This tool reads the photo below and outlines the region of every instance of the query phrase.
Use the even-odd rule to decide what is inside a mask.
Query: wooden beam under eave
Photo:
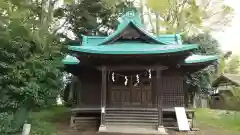
[[[151,69],[152,71],[156,71],[157,68],[161,70],[165,70],[169,68],[166,66],[159,66],[153,65],[149,66],[143,65],[116,65],[114,66],[106,66],[107,68],[108,69],[112,71],[133,71],[142,70],[146,70]],[[95,67],[99,70],[102,71],[103,67],[102,69],[102,66],[97,66],[99,67]]]

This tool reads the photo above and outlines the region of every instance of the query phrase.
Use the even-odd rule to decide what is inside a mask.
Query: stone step
[[[126,113],[119,114],[113,113],[106,113],[106,117],[120,116],[123,117],[123,116],[130,117],[158,117],[158,114],[143,114],[139,113],[141,114],[135,113],[124,114]]]
[[[157,123],[139,123],[125,122],[106,122],[106,125],[130,125],[141,126],[145,127],[146,126],[156,127],[157,125]]]
[[[158,120],[158,117],[126,117],[122,116],[124,117],[120,116],[110,116],[112,117],[106,116],[106,119],[116,119],[116,120],[120,119],[135,120]],[[163,121],[170,122],[177,122],[177,120],[172,118],[163,118]],[[187,120],[190,121],[191,121],[191,119]]]
[[[154,112],[140,111],[106,111],[106,114],[152,114],[156,115],[159,113],[155,111]]]
[[[144,119],[106,119],[106,122],[122,122],[137,123],[156,123],[159,121],[157,119],[151,120],[153,119],[142,120]]]
[[[147,111],[145,112],[157,111],[157,108],[106,108],[106,111],[116,111],[114,110],[121,111]]]
[[[109,123],[120,124],[139,125],[147,125],[145,124],[156,125],[158,122],[158,113],[156,109],[152,109],[150,108],[149,110],[145,110],[133,108],[126,108],[122,110],[107,110],[106,113],[106,122]]]
[[[153,117],[149,117],[135,116],[128,116],[117,115],[113,116],[106,116],[106,119],[124,119],[133,120],[137,119],[142,120],[158,120],[158,117],[157,116]]]

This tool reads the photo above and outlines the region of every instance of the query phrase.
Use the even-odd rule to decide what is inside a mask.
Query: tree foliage
[[[225,73],[238,74],[239,73],[240,65],[240,59],[238,55],[233,55],[233,56],[229,58],[230,59],[226,62],[225,71],[224,70]]]
[[[197,53],[208,55],[216,55],[221,54],[221,52],[219,44],[217,40],[210,35],[210,33],[201,33],[203,34],[199,34],[194,36],[186,36],[186,39],[185,37],[184,42],[191,44],[195,44],[194,43],[199,45],[199,50],[198,48]]]
[[[157,26],[159,25],[165,28],[162,32],[173,33],[178,33],[185,32],[191,34],[195,34],[200,32],[201,31],[219,30],[220,29],[225,25],[229,23],[229,20],[233,17],[231,16],[232,10],[233,9],[226,5],[225,4],[223,0],[203,0],[199,1],[195,0],[158,0],[147,0],[146,4],[149,9],[149,14],[155,14],[156,18],[156,26],[155,24],[154,26],[152,22],[153,33],[157,33],[161,32],[159,27],[158,29]],[[149,18],[152,19],[152,17]]]
[[[7,134],[18,130],[27,118],[28,112],[35,108],[54,104],[57,96],[61,87],[61,72],[60,72],[62,53],[61,55],[62,43],[59,42],[59,38],[52,32],[52,15],[51,13],[53,8],[51,4],[55,3],[46,3],[46,1],[33,1],[17,0],[8,1],[0,0],[0,11],[2,11],[0,15],[1,20],[0,29],[0,73],[0,121],[5,120],[4,124],[0,124],[0,133],[4,133]],[[47,6],[51,8],[46,8]]]
[[[208,91],[213,80],[217,73],[217,69],[218,63],[215,63],[214,66],[210,66],[205,69],[190,75],[186,76],[186,79],[187,83],[191,85],[191,87],[194,87],[190,90],[206,92]],[[184,42],[187,43],[192,44],[190,43],[198,44],[200,47],[196,53],[198,53],[208,55],[221,55],[221,51],[220,50],[218,41],[212,37],[209,33],[203,33],[205,34],[200,34],[196,36],[186,37],[185,36]]]
[[[62,8],[58,8],[58,12],[64,13],[62,14],[66,19],[66,24],[68,24],[65,28],[72,32],[76,37],[80,37],[82,35],[80,34],[89,35],[107,35],[109,31],[110,30],[115,29],[117,25],[117,20],[120,14],[126,6],[126,3],[118,1],[114,1],[117,3],[112,2],[115,0],[107,1],[109,0],[83,0],[80,2],[75,2],[74,4],[68,5]]]
[[[28,112],[35,108],[54,104],[61,88],[62,88],[62,74],[60,70],[62,66],[61,61],[65,47],[61,41],[58,33],[61,30],[71,30],[77,37],[81,34],[92,35],[97,34],[99,35],[108,33],[105,31],[100,31],[100,28],[109,29],[115,28],[117,19],[121,11],[125,7],[125,3],[108,3],[107,0],[103,1],[97,0],[87,0],[77,1],[65,0],[64,5],[60,6],[57,3],[61,0],[17,0],[19,1],[12,0],[8,1],[0,0],[0,55],[1,58],[0,63],[0,119],[1,123],[0,132],[7,134],[11,132],[17,131],[28,117]]]

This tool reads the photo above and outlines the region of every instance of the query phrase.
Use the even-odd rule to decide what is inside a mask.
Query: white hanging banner
[[[136,78],[138,85],[140,81],[139,80],[139,75],[137,73]]]
[[[102,107],[101,109],[101,113],[105,113],[105,107]]]
[[[134,76],[136,77],[136,81],[137,83],[135,84],[139,84],[140,82],[140,76],[143,76],[141,75],[146,76],[148,75],[148,77],[150,80],[152,76],[151,73],[151,69],[147,70],[146,71],[139,74],[127,76],[122,74],[120,74],[113,72],[111,74],[111,78],[112,82],[116,82],[117,79],[116,78],[120,77],[124,77],[125,81],[124,80],[124,85],[127,86],[128,84],[129,79],[130,77],[131,81]]]
[[[112,81],[115,82],[115,75],[113,71],[112,76]]]
[[[125,75],[125,80],[124,84],[127,85],[128,81],[127,75],[126,77]]]
[[[148,70],[149,74],[149,79],[151,79],[151,69]]]

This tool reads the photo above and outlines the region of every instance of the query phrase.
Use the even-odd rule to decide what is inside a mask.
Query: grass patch
[[[230,131],[239,132],[240,130],[240,112],[229,111],[229,113],[225,113],[228,111],[217,110],[205,109],[197,109],[196,116],[197,117],[197,121],[201,124],[210,125],[220,129],[225,129]]]
[[[63,106],[53,106],[55,107],[50,107],[39,110],[31,113],[30,118],[32,125],[31,131],[31,135],[55,135],[57,134],[57,130],[55,125],[56,121],[58,121],[65,117],[66,117],[66,113],[69,112],[68,108],[67,108]]]

